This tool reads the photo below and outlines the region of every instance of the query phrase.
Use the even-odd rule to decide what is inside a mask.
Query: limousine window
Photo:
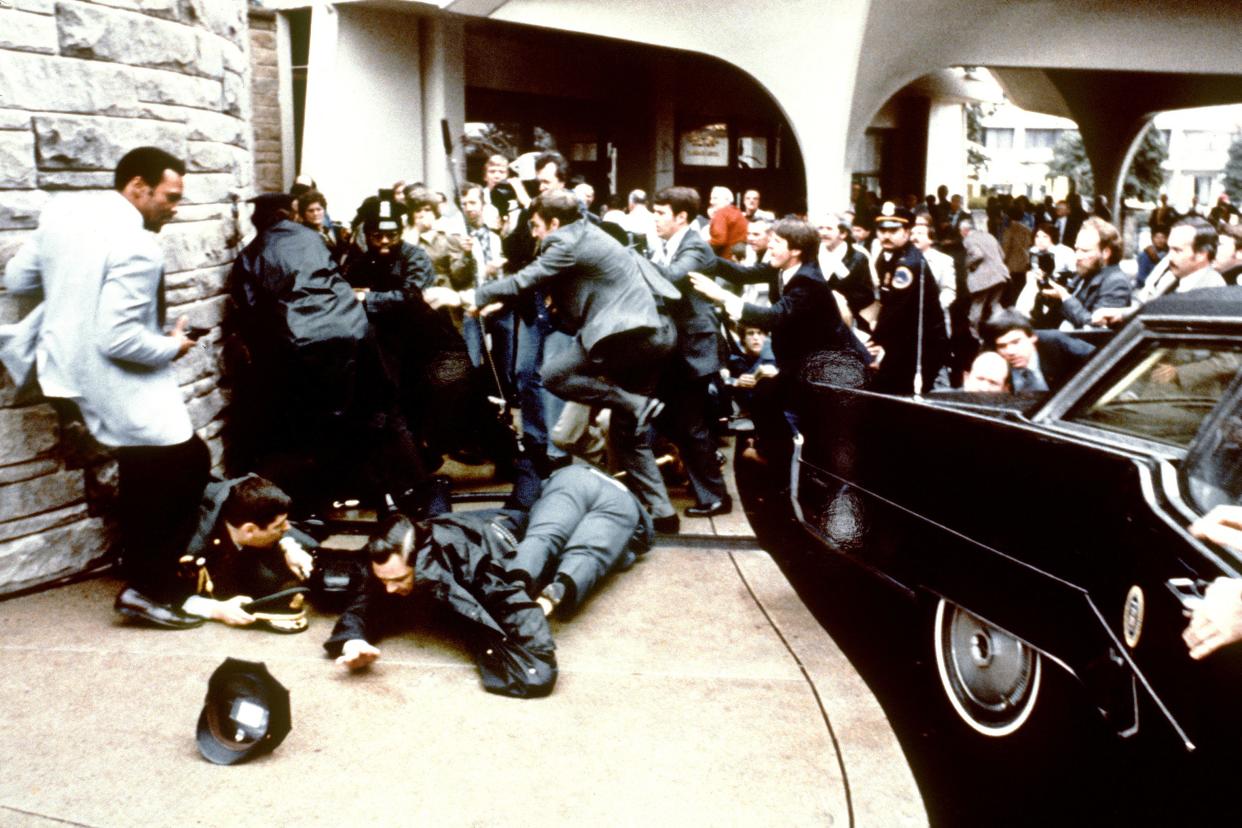
[[[1199,343],[1155,342],[1148,346],[1137,361],[1129,362],[1113,375],[1098,395],[1090,395],[1071,410],[1066,419],[1094,425],[1109,430],[1184,447],[1190,446],[1207,416],[1215,407],[1242,367],[1242,345],[1235,343]]]
[[[1205,426],[1197,444],[1184,465],[1190,496],[1197,508],[1205,512],[1218,505],[1242,503],[1242,373],[1239,373],[1221,405]]]

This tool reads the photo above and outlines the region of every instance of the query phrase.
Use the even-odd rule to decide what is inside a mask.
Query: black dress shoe
[[[158,603],[132,588],[127,587],[118,595],[114,604],[114,609],[123,616],[167,629],[188,629],[200,626],[205,622],[205,618],[189,614],[177,607]]]
[[[692,506],[685,509],[685,516],[699,518],[727,514],[731,512],[733,507],[732,501],[730,496],[726,495],[723,499],[709,504]]]
[[[680,527],[680,517],[676,514],[672,514],[667,516],[653,518],[653,526],[656,532],[661,534],[674,535],[679,533]]]

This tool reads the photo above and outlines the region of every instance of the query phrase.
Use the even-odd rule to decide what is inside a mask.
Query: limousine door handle
[[[1168,579],[1165,586],[1172,592],[1182,606],[1183,615],[1189,618],[1204,599],[1203,592],[1209,584],[1204,580],[1181,577]]]

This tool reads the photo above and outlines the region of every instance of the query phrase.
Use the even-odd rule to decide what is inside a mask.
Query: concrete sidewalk
[[[554,625],[561,673],[554,695],[537,701],[500,698],[484,693],[468,654],[434,629],[385,640],[382,659],[368,672],[352,676],[324,658],[321,648],[334,619],[314,614],[308,632],[290,637],[212,625],[179,633],[125,625],[110,610],[119,583],[104,577],[0,603],[0,757],[0,825],[178,826],[323,825],[917,825],[927,823],[919,793],[882,710],[843,655],[810,616],[767,554],[754,549],[712,549],[663,544],[604,586],[576,619]],[[243,765],[220,768],[200,759],[192,736],[210,673],[227,656],[262,661],[291,692],[294,730],[274,753]]]

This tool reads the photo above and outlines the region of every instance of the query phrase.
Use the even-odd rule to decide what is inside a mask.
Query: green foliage
[[[986,106],[977,102],[966,105],[965,110],[967,149],[967,165],[970,171],[970,177],[977,179],[986,171],[990,158],[983,145],[984,129],[982,123],[983,119],[989,116],[995,111],[995,106]]]
[[[1161,132],[1154,128],[1154,124],[1149,126],[1132,160],[1124,182],[1124,191],[1144,201],[1155,202],[1165,181],[1164,161],[1168,158],[1168,147]]]
[[[1053,157],[1049,164],[1049,175],[1055,177],[1064,176],[1070,180],[1080,194],[1090,193],[1093,188],[1093,175],[1079,131],[1065,131],[1060,137],[1053,149]]]
[[[1164,182],[1165,174],[1162,163],[1167,159],[1168,149],[1162,134],[1152,126],[1148,127],[1132,160],[1124,182],[1124,193],[1145,201],[1155,201]],[[1053,150],[1053,158],[1049,165],[1050,176],[1066,176],[1075,184],[1078,192],[1083,195],[1094,195],[1093,174],[1079,131],[1068,131],[1062,135]]]
[[[1224,170],[1224,187],[1234,205],[1242,203],[1242,131],[1234,134],[1233,140],[1228,150],[1228,155]]]

